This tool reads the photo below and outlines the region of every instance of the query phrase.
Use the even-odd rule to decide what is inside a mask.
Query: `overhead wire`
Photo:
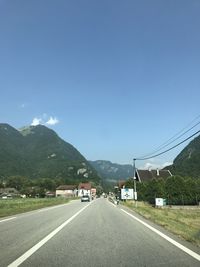
[[[166,147],[173,143],[181,137],[183,136],[194,128],[198,125],[200,124],[200,122],[199,122],[192,127],[183,133],[173,140],[160,148],[161,149],[158,149],[151,153],[144,156],[142,157],[150,156],[158,152],[159,151],[160,151]]]
[[[190,139],[199,133],[200,133],[200,130],[199,130],[193,134],[177,144],[170,148],[162,152],[149,157],[138,158],[134,158],[134,160],[145,160],[157,157],[168,152],[169,151],[177,147],[183,143]]]
[[[180,138],[193,129],[198,125],[200,124],[200,121],[198,122],[194,125],[184,132],[183,131],[188,128],[191,124],[199,118],[200,118],[200,115],[199,115],[194,119],[190,122],[190,123],[177,133],[174,135],[169,139],[159,146],[153,151],[152,152],[139,157],[140,158],[144,158],[145,156],[145,158],[155,154],[156,153],[160,151],[166,147],[173,143]],[[180,135],[177,137],[175,136]]]

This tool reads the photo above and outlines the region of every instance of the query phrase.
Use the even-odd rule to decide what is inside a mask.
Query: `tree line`
[[[6,178],[1,178],[0,181],[0,188],[15,188],[20,194],[24,194],[28,196],[33,197],[37,196],[44,197],[46,192],[49,191],[55,191],[57,186],[58,187],[60,184],[64,184],[64,179],[55,179],[55,180],[48,178],[30,179],[24,176],[16,175],[14,176],[10,176],[5,179]]]
[[[14,188],[21,194],[23,194],[29,197],[34,197],[38,196],[41,197],[45,197],[46,192],[51,191],[51,192],[55,192],[57,187],[64,184],[73,185],[77,185],[77,187],[80,182],[88,182],[90,181],[82,180],[77,180],[66,178],[67,179],[61,178],[57,178],[53,179],[49,178],[45,178],[31,179],[24,176],[17,175],[13,176],[10,176],[6,178],[0,177],[0,188]],[[103,191],[101,185],[98,184],[98,185],[93,182],[91,182],[92,186],[96,187],[97,191],[99,192]]]
[[[200,179],[197,179],[189,177],[183,177],[176,175],[166,178],[168,179],[153,179],[149,181],[142,183],[136,182],[138,197],[138,201],[146,201],[151,204],[155,204],[155,198],[162,198],[166,199],[168,205],[198,205],[200,202]],[[129,179],[125,185],[128,188],[133,188],[133,180]]]

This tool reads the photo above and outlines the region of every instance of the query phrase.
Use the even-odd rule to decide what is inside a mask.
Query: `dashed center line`
[[[89,204],[84,207],[67,220],[54,230],[44,238],[38,243],[30,249],[17,259],[9,265],[7,266],[10,267],[16,267],[20,265],[21,264],[33,254],[39,249],[52,238],[68,224],[84,210],[90,205],[91,205],[91,201]]]

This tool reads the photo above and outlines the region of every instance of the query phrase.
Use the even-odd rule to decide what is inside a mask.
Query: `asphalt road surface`
[[[0,220],[0,267],[31,266],[78,266],[85,267],[106,266],[110,267],[125,266],[150,266],[155,267],[159,266],[190,267],[200,266],[200,249],[184,241],[178,239],[161,228],[156,226],[121,206],[115,206],[106,199],[101,198],[88,203],[82,203],[78,200],[73,201],[68,204],[50,208],[43,209],[6,218]]]

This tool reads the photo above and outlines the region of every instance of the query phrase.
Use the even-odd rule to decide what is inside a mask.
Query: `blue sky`
[[[123,1],[113,0],[72,0],[28,0],[0,0],[0,122],[6,122],[16,128],[38,122],[42,123],[53,129],[66,141],[72,144],[89,160],[103,159],[118,163],[132,163],[132,159],[152,151],[176,133],[199,115],[200,79],[200,0],[171,0],[166,1],[158,0],[127,0]],[[158,158],[145,162],[138,162],[139,167],[151,164],[155,166],[171,162],[186,144]]]

